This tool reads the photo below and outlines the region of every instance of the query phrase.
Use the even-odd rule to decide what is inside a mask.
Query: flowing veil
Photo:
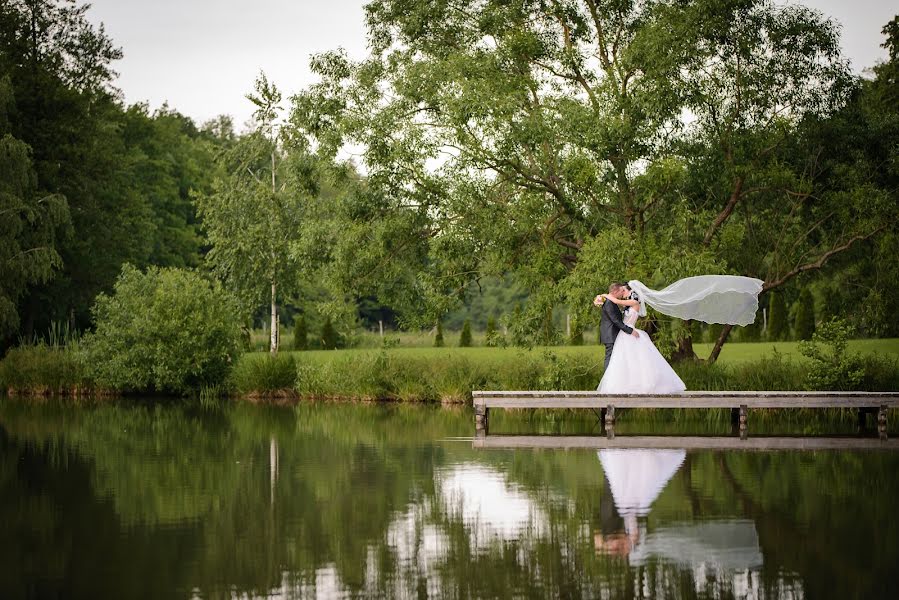
[[[758,306],[758,297],[764,282],[758,279],[740,276],[722,275],[703,275],[678,280],[662,290],[652,290],[636,279],[628,282],[629,287],[636,292],[640,302],[640,316],[646,316],[646,305],[650,306],[660,313],[686,320],[697,320],[708,323],[739,325],[748,325],[754,322]]]

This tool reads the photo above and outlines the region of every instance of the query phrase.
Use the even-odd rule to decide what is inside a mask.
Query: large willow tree
[[[663,285],[683,276],[712,272],[740,273],[765,279],[765,291],[782,286],[802,273],[819,269],[832,257],[885,230],[896,209],[888,194],[861,181],[847,189],[825,188],[820,182],[819,147],[810,142],[809,127],[828,118],[844,104],[853,82],[840,55],[837,26],[810,9],[759,0],[723,1],[463,0],[377,0],[366,5],[370,42],[370,57],[355,64],[339,51],[318,56],[312,64],[322,81],[294,98],[293,121],[313,138],[323,153],[335,155],[348,144],[362,148],[370,192],[390,199],[396,209],[428,217],[407,239],[422,261],[411,290],[429,320],[482,275],[512,272],[530,288],[532,301],[522,320],[534,330],[550,305],[566,301],[582,321],[587,317],[592,296],[611,281],[637,277],[650,285]],[[666,329],[684,356],[693,356],[688,329],[673,323]],[[731,330],[725,327],[712,354],[714,361]],[[370,262],[376,246],[359,251]]]

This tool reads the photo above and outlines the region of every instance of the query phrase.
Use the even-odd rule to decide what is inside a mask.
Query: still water
[[[897,598],[899,555],[899,452],[892,450],[744,450],[488,448],[475,447],[472,412],[429,407],[315,404],[283,409],[240,404],[209,409],[192,403],[155,406],[137,403],[80,406],[0,400],[0,598],[294,598],[316,597],[805,598]],[[495,416],[490,431],[600,435],[594,421],[569,415],[563,420]],[[715,425],[621,424],[619,431],[712,433]]]

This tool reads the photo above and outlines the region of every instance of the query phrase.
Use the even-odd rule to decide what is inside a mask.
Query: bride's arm
[[[601,297],[606,300],[609,300],[616,304],[620,306],[625,306],[632,307],[639,306],[639,301],[631,299],[620,299],[610,296],[602,294]]]

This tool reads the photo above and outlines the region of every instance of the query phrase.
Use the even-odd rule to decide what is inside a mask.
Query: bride
[[[638,332],[640,336],[633,336],[623,331],[619,331],[613,347],[611,358],[597,389],[600,393],[649,393],[666,394],[683,392],[686,386],[655,346],[646,332],[635,327],[640,311],[640,303],[636,294],[631,291],[629,299],[620,299],[610,295],[600,295],[599,301],[610,301],[625,308],[623,319],[624,323]]]

